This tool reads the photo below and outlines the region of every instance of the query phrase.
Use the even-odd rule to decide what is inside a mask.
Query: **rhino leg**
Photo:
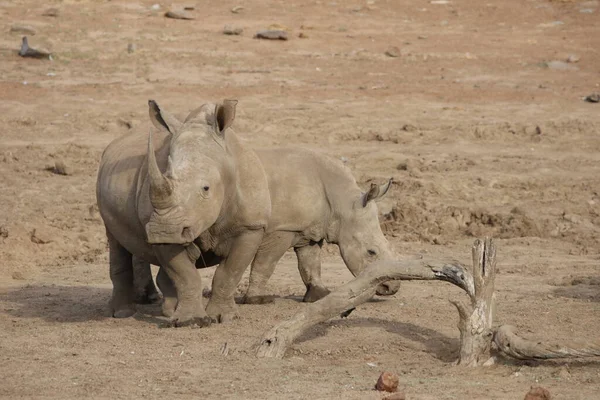
[[[295,232],[274,232],[265,236],[252,263],[249,281],[249,286],[243,302],[246,304],[264,304],[273,302],[273,296],[269,296],[265,295],[267,281],[271,277],[278,262],[285,253],[292,245],[295,236]]]
[[[264,229],[247,231],[236,238],[235,238],[231,246],[229,254],[226,259],[220,263],[215,272],[212,285],[212,293],[206,311],[213,321],[222,322],[227,322],[237,317],[236,311],[237,309],[234,298],[234,294],[237,286],[245,270],[253,259],[262,240],[264,233]]]
[[[312,242],[308,246],[294,248],[298,259],[298,268],[303,281],[307,290],[303,299],[304,302],[314,302],[326,296],[330,292],[321,281],[321,253],[322,241],[320,242]]]
[[[107,230],[107,235],[109,247],[110,278],[113,284],[113,290],[111,299],[109,303],[111,311],[111,315],[116,318],[126,318],[132,316],[136,311],[134,303],[134,290],[133,281],[134,277],[132,263],[132,255],[122,246],[117,241]]]
[[[172,282],[177,294],[177,306],[170,318],[170,326],[177,327],[192,325],[202,327],[210,325],[211,321],[204,309],[202,298],[202,284],[200,275],[196,272],[195,261],[191,259],[189,253],[184,246],[176,245],[158,245],[154,246],[156,255],[159,260],[162,267]],[[167,289],[167,293],[164,294],[167,299],[172,296]],[[162,280],[159,279],[161,289],[165,287]]]
[[[151,304],[156,303],[160,300],[160,296],[153,282],[151,271],[150,264],[141,258],[134,255],[132,258],[134,277],[135,303],[140,304]]]
[[[160,290],[161,290],[163,296],[162,311],[164,316],[168,317],[172,317],[175,311],[177,304],[177,294],[176,289],[172,281],[167,274],[166,269],[161,267],[158,272],[156,280]]]

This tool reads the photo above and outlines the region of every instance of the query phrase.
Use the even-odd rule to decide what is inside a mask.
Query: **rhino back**
[[[268,178],[272,209],[268,231],[282,230],[304,232],[308,231],[324,235],[327,228],[338,215],[346,213],[345,209],[351,206],[351,198],[360,194],[360,190],[357,185],[355,180],[348,168],[339,161],[317,152],[299,148],[278,148],[256,151],[265,169]]]

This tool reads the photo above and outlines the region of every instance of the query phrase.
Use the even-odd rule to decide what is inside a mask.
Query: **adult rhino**
[[[192,111],[182,123],[151,100],[149,104],[150,118],[155,128],[147,139],[144,135],[132,134],[115,139],[103,152],[97,180],[97,201],[106,229],[110,255],[110,273],[113,289],[110,305],[114,317],[129,317],[135,312],[135,299],[133,262],[149,271],[149,262],[162,267],[156,282],[164,295],[163,312],[176,327],[188,324],[207,325],[213,320],[223,321],[235,315],[234,291],[245,269],[252,260],[262,239],[270,214],[270,200],[265,172],[255,153],[240,142],[230,127],[234,120],[237,101],[226,100],[218,104],[206,104]],[[203,303],[201,278],[196,271],[197,266],[219,265],[213,279],[213,294],[205,310]],[[154,284],[145,293],[151,298]]]
[[[372,184],[367,192],[362,192],[349,169],[338,160],[316,152],[299,148],[282,148],[256,151],[267,174],[269,185],[272,211],[263,240],[252,263],[248,289],[245,298],[245,303],[262,303],[270,300],[269,296],[264,296],[265,287],[277,263],[287,250],[293,247],[297,257],[300,274],[306,288],[303,302],[315,301],[330,293],[321,280],[321,248],[324,241],[338,245],[341,256],[351,273],[356,276],[369,264],[377,260],[394,258],[391,247],[381,230],[375,201],[385,195],[391,186],[392,180],[382,185]],[[381,295],[390,295],[396,293],[399,287],[399,281],[391,281],[379,285],[377,293]]]
[[[361,191],[349,169],[338,160],[316,152],[299,148],[279,148],[256,151],[268,177],[272,211],[265,234],[252,263],[249,286],[244,301],[248,304],[257,304],[271,301],[273,297],[264,295],[266,285],[277,263],[287,250],[293,247],[297,256],[299,271],[306,288],[303,302],[314,302],[330,293],[321,280],[321,248],[324,241],[337,244],[344,262],[353,275],[358,275],[369,263],[382,259],[393,259],[393,250],[381,230],[375,201],[388,193],[392,180],[382,185],[372,184],[367,192]],[[149,267],[143,265],[136,270],[140,288],[153,287]],[[378,295],[390,295],[396,293],[399,287],[399,281],[390,281],[380,285],[377,291]],[[162,289],[167,284],[164,279]]]

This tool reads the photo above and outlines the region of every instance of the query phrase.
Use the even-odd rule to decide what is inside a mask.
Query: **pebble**
[[[229,25],[226,25],[223,30],[223,34],[228,35],[240,35],[243,33],[243,29],[241,28],[235,28]]]
[[[391,57],[395,58],[400,56],[401,55],[400,50],[399,48],[395,46],[391,46],[385,51],[385,55],[389,56],[387,57]]]
[[[383,400],[405,400],[406,398],[406,396],[404,392],[399,392],[395,393],[383,398]]]
[[[551,400],[551,396],[549,391],[546,389],[542,387],[532,387],[525,397],[524,400]]]
[[[569,63],[576,63],[580,61],[580,57],[578,55],[572,54],[568,56],[566,61]]]
[[[397,374],[391,372],[385,371],[380,376],[375,386],[376,390],[390,392],[396,392],[398,387],[399,382],[399,378]]]
[[[584,99],[586,102],[595,103],[599,103],[600,101],[600,93],[594,93],[585,97]]]
[[[55,174],[60,175],[66,176],[71,174],[71,170],[70,169],[63,161],[59,160],[55,161],[55,162],[54,166],[49,166],[45,168],[47,170]]]
[[[288,40],[287,32],[286,32],[282,30],[263,30],[265,31],[260,31],[256,33],[255,38],[259,39],[276,40]]]
[[[130,54],[135,52],[137,48],[137,46],[133,43],[129,43],[127,47],[127,52],[130,53]]]
[[[236,14],[239,13],[244,10],[244,7],[240,6],[236,6],[231,9],[231,12]]]
[[[192,15],[183,10],[178,10],[176,11],[170,10],[165,13],[165,17],[173,19],[189,20],[193,20],[194,18]]]
[[[568,63],[563,61],[559,61],[555,60],[556,61],[550,61],[546,63],[546,64],[549,69],[556,70],[564,71],[569,70],[575,70],[578,68]]]
[[[47,8],[42,14],[42,16],[54,17],[58,17],[59,13],[59,9],[55,8]]]

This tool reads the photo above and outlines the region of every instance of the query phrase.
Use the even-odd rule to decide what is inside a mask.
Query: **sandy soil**
[[[165,19],[166,2],[153,11],[153,1],[0,1],[0,261],[0,396],[8,398],[281,398],[379,399],[383,396],[372,389],[381,370],[396,371],[410,399],[521,399],[532,384],[548,387],[556,399],[593,399],[600,393],[600,367],[597,360],[583,363],[502,363],[486,369],[465,369],[451,366],[457,355],[457,314],[448,300],[464,296],[455,288],[443,283],[406,283],[397,295],[361,306],[346,320],[335,319],[310,330],[282,360],[256,360],[252,347],[267,328],[301,310],[303,289],[292,254],[287,254],[270,283],[271,292],[280,296],[273,305],[240,307],[240,320],[204,329],[158,329],[158,307],[141,307],[135,318],[116,320],[106,316],[111,286],[108,274],[106,242],[94,195],[96,167],[102,150],[112,139],[132,129],[147,134],[147,99],[153,98],[170,111],[184,113],[208,100],[239,98],[236,131],[256,147],[289,144],[317,148],[347,161],[362,186],[393,176],[396,182],[390,195],[380,205],[382,225],[398,252],[468,260],[472,238],[488,234],[498,238],[500,272],[497,281],[498,323],[509,323],[539,340],[597,339],[600,328],[600,194],[600,105],[584,102],[582,97],[600,91],[600,1],[505,0],[501,1],[452,0],[443,5],[424,0],[322,1],[230,0],[179,3],[196,6],[193,21]],[[9,31],[17,23],[35,28],[29,45],[54,51],[53,61],[18,58],[21,33]],[[324,276],[331,287],[351,279],[334,248],[328,248]],[[289,27],[289,42],[253,40],[253,33],[275,23]],[[68,175],[58,175],[46,169],[58,161],[66,164]],[[222,35],[224,24],[245,29],[241,36]],[[56,17],[41,15],[50,6],[59,9]],[[234,6],[244,6],[238,14],[230,12]],[[215,269],[200,272],[209,279]],[[230,355],[220,354],[226,342]]]

